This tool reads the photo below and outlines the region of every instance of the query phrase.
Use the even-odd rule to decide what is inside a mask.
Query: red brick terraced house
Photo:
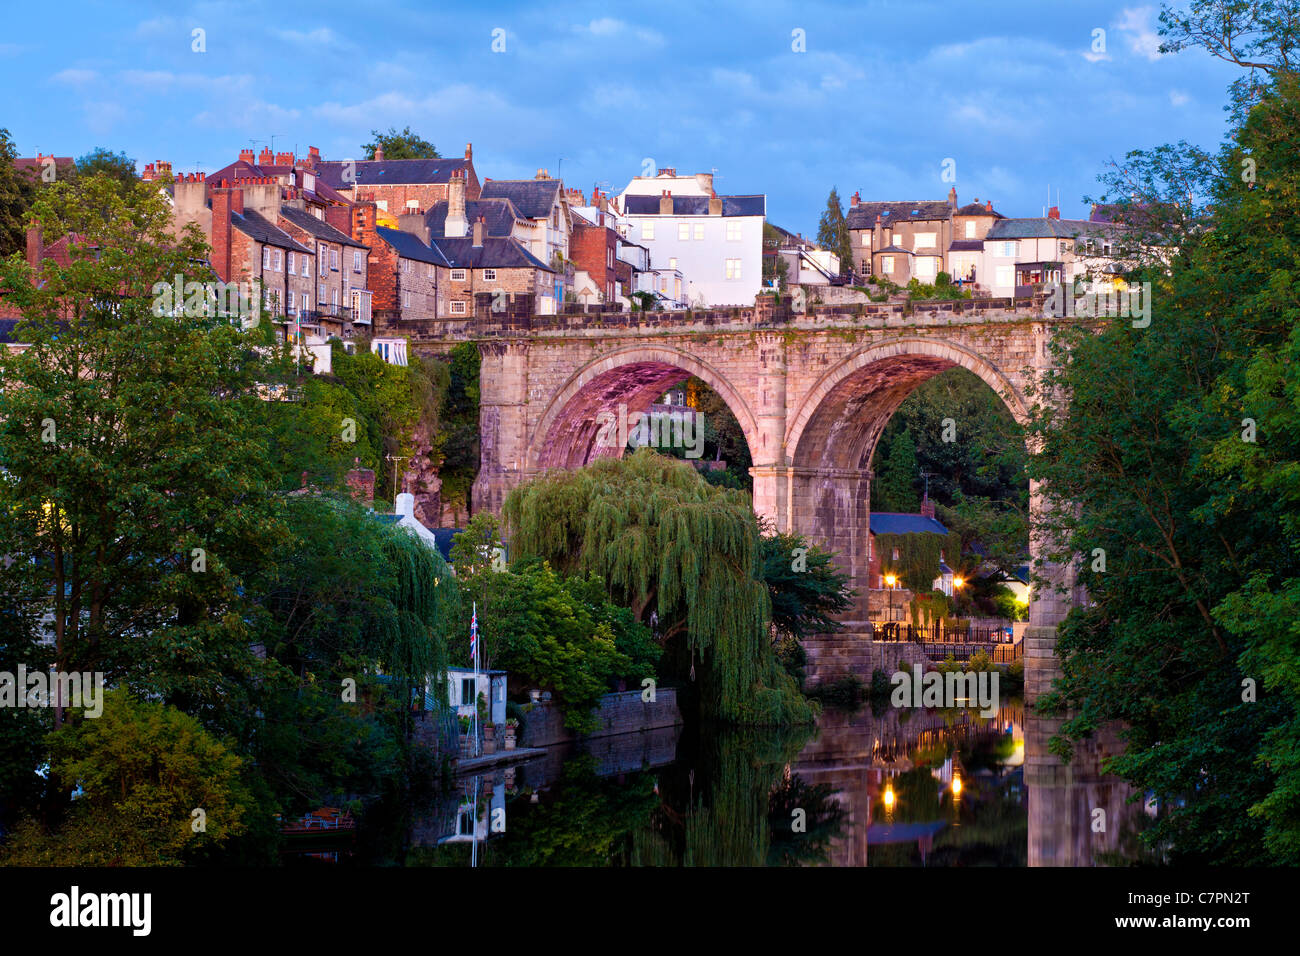
[[[316,166],[320,178],[329,186],[355,203],[374,202],[381,224],[394,226],[396,222],[383,222],[416,209],[426,211],[448,199],[449,186],[454,173],[464,179],[466,199],[479,199],[480,184],[473,165],[472,144],[467,144],[463,158],[433,159],[386,160],[378,149],[374,160],[319,161]]]

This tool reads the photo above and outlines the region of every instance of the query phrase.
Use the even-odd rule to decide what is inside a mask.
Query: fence
[[[871,626],[871,636],[874,641],[893,643],[917,643],[930,660],[942,660],[951,657],[957,660],[968,660],[975,653],[982,652],[990,656],[994,663],[1010,663],[1021,658],[1023,654],[1023,642],[1012,640],[1010,625],[998,626],[947,628],[938,623],[921,627],[895,622]]]

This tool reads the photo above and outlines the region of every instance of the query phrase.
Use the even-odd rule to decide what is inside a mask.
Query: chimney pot
[[[377,146],[374,151],[374,161],[384,161],[384,152],[382,146]]]
[[[986,210],[991,212],[992,211],[992,207],[991,200],[990,200],[986,202]]]

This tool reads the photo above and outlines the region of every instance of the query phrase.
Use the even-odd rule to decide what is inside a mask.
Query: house
[[[449,185],[454,174],[464,179],[467,199],[479,198],[480,185],[473,163],[472,144],[467,144],[463,158],[387,160],[382,149],[377,149],[373,160],[318,161],[316,168],[322,180],[354,203],[374,202],[384,225],[396,226],[395,218],[413,209],[430,210],[438,203],[448,200]]]
[[[508,199],[516,210],[533,225],[532,237],[526,245],[531,255],[551,267],[552,290],[549,297],[557,304],[564,302],[569,285],[568,270],[563,263],[570,258],[570,239],[572,231],[572,218],[561,180],[551,178],[546,169],[539,169],[533,180],[485,180],[480,198]]]
[[[375,333],[381,335],[390,335],[402,332],[402,323],[414,320],[436,319],[444,314],[450,265],[441,251],[409,230],[378,226],[378,207],[373,203],[362,203],[355,208],[352,237],[367,249]],[[422,222],[422,214],[418,211],[409,217]]]
[[[883,554],[877,540],[877,535],[934,534],[949,537],[949,529],[935,518],[934,504],[927,497],[922,501],[920,513],[871,512],[869,518],[868,555],[868,579],[870,589],[902,590],[904,594],[898,597],[889,595],[883,608],[872,607],[882,612],[887,620],[902,620],[912,595],[896,579],[892,587],[887,580],[884,568],[891,567],[902,557],[895,548],[891,554]],[[947,561],[948,556],[957,561],[961,555],[950,555],[940,551],[939,575],[932,584],[932,590],[941,591],[951,597],[958,581]]]
[[[663,168],[653,177],[633,177],[616,203],[629,224],[628,238],[649,248],[652,268],[681,274],[687,284],[680,295],[672,295],[676,302],[686,298],[693,305],[750,305],[761,290],[763,226],[766,213],[765,195],[718,195],[713,188],[713,173],[679,177],[673,168]],[[667,296],[659,280],[656,292]]]
[[[617,266],[621,237],[613,226],[606,223],[604,212],[596,208],[591,219],[577,210],[572,211],[573,232],[570,239],[571,259],[594,294],[594,302],[613,305],[626,295],[620,283]],[[585,304],[581,281],[576,278],[573,291],[576,298]]]
[[[471,235],[432,240],[433,244],[449,264],[449,277],[446,299],[446,317],[455,318],[513,310],[527,314],[554,314],[557,310],[557,273],[515,238],[486,236],[486,223],[482,219],[472,225]]]
[[[987,200],[981,206],[978,196],[973,202],[957,209],[953,215],[953,237],[949,243],[946,270],[954,280],[967,284],[979,284],[984,279],[984,240],[994,223],[1006,218],[992,209],[992,202]]]
[[[924,283],[933,283],[939,271],[951,273],[947,263],[947,252],[953,239],[954,212],[958,209],[956,190],[952,188],[946,201],[912,201],[862,202],[857,192],[852,195],[846,220],[849,228],[855,268],[859,273],[887,278],[899,285],[906,285],[913,277]]]
[[[307,212],[301,199],[293,199],[281,206],[276,224],[287,234],[309,248],[315,248],[315,317],[327,336],[349,337],[354,329],[369,329],[372,324],[372,293],[368,286],[368,248],[328,222]],[[312,269],[309,260],[298,263],[300,269]]]
[[[985,276],[978,281],[995,296],[1026,295],[1045,283],[1072,284],[1076,278],[1124,271],[1126,258],[1122,227],[1114,223],[1079,220],[1062,220],[1056,207],[1052,207],[1045,218],[1001,219],[994,223],[984,237]]]
[[[837,253],[822,249],[815,243],[769,222],[773,237],[765,240],[764,257],[767,265],[772,265],[774,260],[785,262],[785,280],[788,285],[826,285],[839,278],[840,272],[840,261]]]
[[[506,696],[507,672],[503,670],[479,670],[476,675],[471,667],[447,667],[448,689],[448,703],[459,716],[473,717],[479,695],[488,703],[490,724],[504,724],[506,717]]]
[[[448,184],[448,198],[435,204],[424,213],[429,239],[464,237],[469,233],[470,223],[482,220],[485,225],[485,235],[491,237],[512,237],[530,248],[544,248],[545,237],[536,222],[524,216],[508,198],[467,199],[467,184],[462,170],[454,171]],[[399,226],[403,223],[404,219],[399,219]]]
[[[66,179],[77,169],[73,157],[58,157],[51,155],[46,155],[39,153],[34,157],[15,157],[12,162],[13,168],[33,182],[54,182]]]

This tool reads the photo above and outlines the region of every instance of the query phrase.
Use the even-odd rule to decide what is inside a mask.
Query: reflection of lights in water
[[[962,790],[962,781],[960,776],[954,775],[951,786],[954,797],[960,797]]]
[[[891,785],[887,785],[884,792],[883,797],[884,803],[887,811],[892,811],[895,804],[896,798]]]

